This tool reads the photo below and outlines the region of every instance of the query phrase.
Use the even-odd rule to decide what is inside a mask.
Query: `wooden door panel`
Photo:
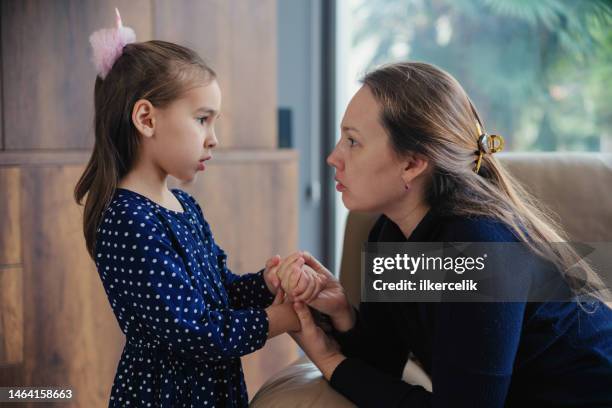
[[[223,119],[219,122],[217,130],[220,148],[273,148],[277,146],[276,47],[276,0],[245,1],[241,0],[179,0],[175,1],[153,0],[154,10],[154,34],[157,39],[175,42],[188,46],[198,52],[213,68],[217,73],[223,97],[222,106]]]
[[[114,25],[115,21],[114,7],[119,7],[126,25],[134,27],[139,41],[150,39],[152,34],[150,0],[141,0],[109,2],[105,0],[82,1],[78,0],[6,0],[1,2],[2,81],[4,117],[4,146],[5,150],[24,149],[71,149],[88,148],[93,145],[93,90],[96,74],[91,59],[89,36],[93,30]]]

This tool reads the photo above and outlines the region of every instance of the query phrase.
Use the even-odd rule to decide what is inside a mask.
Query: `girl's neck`
[[[138,193],[149,198],[154,201],[162,205],[172,204],[167,201],[172,194],[169,190],[167,184],[167,174],[160,168],[153,163],[142,160],[138,160],[131,170],[118,182],[118,187],[130,190]]]

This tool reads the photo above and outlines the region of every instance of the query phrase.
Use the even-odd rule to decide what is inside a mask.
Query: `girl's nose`
[[[212,130],[209,136],[205,140],[205,148],[210,149],[214,148],[218,145],[218,141],[214,130]]]

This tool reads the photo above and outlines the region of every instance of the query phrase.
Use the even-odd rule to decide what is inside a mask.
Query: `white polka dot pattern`
[[[109,300],[126,340],[111,394],[109,406],[168,407],[247,406],[248,400],[239,357],[261,348],[267,339],[268,321],[264,308],[271,304],[273,297],[265,285],[262,272],[237,276],[227,269],[225,252],[215,244],[210,228],[197,202],[182,190],[172,190],[185,212],[177,212],[164,208],[138,193],[118,188],[114,198],[105,212],[97,234],[95,261]]]

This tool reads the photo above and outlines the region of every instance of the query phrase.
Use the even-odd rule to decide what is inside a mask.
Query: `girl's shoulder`
[[[106,224],[123,225],[122,229],[143,224],[150,226],[154,224],[155,226],[162,225],[157,214],[159,206],[147,198],[133,191],[118,188],[115,193],[110,203],[103,213],[101,228]]]
[[[176,188],[171,190],[183,205],[188,212],[193,212],[197,217],[201,219],[202,222],[206,223],[204,215],[202,208],[195,198],[190,194],[183,190]]]

